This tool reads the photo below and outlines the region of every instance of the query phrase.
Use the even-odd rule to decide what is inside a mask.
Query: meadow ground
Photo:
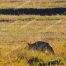
[[[66,15],[56,15],[48,16],[44,15],[46,16],[34,15],[18,15],[20,16],[14,15],[1,15],[0,13],[0,66],[29,66],[28,60],[33,57],[35,57],[39,59],[40,59],[41,63],[42,62],[48,63],[46,62],[57,60],[61,60],[61,64],[62,62],[63,64],[57,66],[66,66]],[[46,0],[43,0],[39,2],[38,2],[35,0],[31,1],[33,0],[28,0],[23,2],[19,1],[20,2],[15,1],[13,2],[11,1],[7,2],[9,1],[4,2],[4,0],[0,1],[0,7],[1,9],[6,8],[51,8],[66,7],[66,1],[64,0],[65,1],[60,0],[62,1],[57,0],[55,1],[50,0],[53,2],[48,2],[48,0],[45,1],[47,2],[42,2]],[[28,47],[28,43],[32,43],[37,41],[41,41],[48,42],[53,49],[55,54],[56,55],[50,54],[46,54],[46,53],[34,50],[33,52],[33,50],[29,50]],[[38,66],[38,64],[36,63],[32,66]]]
[[[33,58],[31,57],[36,57],[44,61],[45,62],[47,62],[51,60],[61,60],[61,61],[64,65],[62,66],[65,66],[66,64],[66,30],[65,32],[66,28],[66,16],[63,15],[59,16],[61,15],[52,16],[48,16],[32,15],[22,15],[18,16],[12,15],[14,16],[10,15],[12,16],[8,15],[0,15],[0,20],[1,20],[5,20],[4,22],[1,21],[0,24],[0,66],[16,66],[14,65],[19,66],[29,66],[29,62],[28,64],[27,59],[28,59]],[[32,43],[40,40],[46,42],[47,42],[53,47],[55,54],[56,55],[48,54],[48,55],[42,52],[38,51],[34,51],[27,49],[28,45],[28,43]],[[26,60],[26,58],[20,58],[20,56],[28,57],[27,58]],[[6,19],[7,20],[11,21],[10,22],[6,22]],[[35,66],[37,66],[36,64]]]
[[[39,1],[35,0],[25,0],[17,1],[19,0],[13,1],[10,0],[10,1],[5,0],[7,1],[3,0],[0,0],[0,8],[53,8],[66,7],[66,1],[64,0],[50,0],[52,1],[46,0],[40,0],[42,1],[38,0]]]

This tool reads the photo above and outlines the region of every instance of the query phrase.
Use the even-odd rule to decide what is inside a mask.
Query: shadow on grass
[[[12,8],[7,8],[9,9],[0,9],[0,14],[9,15],[20,15],[25,14],[29,15],[27,14],[32,15],[58,15],[56,14],[62,15],[66,15],[66,8],[53,8],[43,9],[31,8],[20,8],[16,9]]]

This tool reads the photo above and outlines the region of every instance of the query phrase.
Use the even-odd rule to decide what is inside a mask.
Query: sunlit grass
[[[0,65],[3,66],[6,64],[6,66],[15,66],[13,65],[20,66],[29,66],[28,62],[26,61],[29,59],[33,57],[37,57],[39,59],[44,60],[42,61],[47,62],[51,60],[58,60],[60,59],[66,66],[66,61],[64,60],[66,57],[66,44],[65,46],[66,42],[65,38],[66,34],[66,30],[65,32],[66,28],[65,30],[66,26],[65,27],[66,23],[66,16],[63,15],[59,16],[61,15],[52,16],[54,15],[50,16],[43,16],[37,15],[39,16],[33,15],[23,15],[17,16],[13,15],[15,16],[5,15],[0,15],[0,19],[2,19],[6,20],[6,19],[10,20],[14,20],[16,21],[11,23],[7,22],[0,22],[0,62],[1,60]],[[50,54],[46,54],[42,52],[38,51],[29,50],[28,47],[28,43],[32,43],[36,41],[38,41],[41,40],[47,42],[52,46],[55,53],[55,55]],[[19,56],[22,54],[25,57],[27,58],[20,59]],[[55,21],[56,22],[60,21],[58,20],[61,20],[61,23],[55,25]],[[46,28],[50,28],[48,27],[52,25],[54,25],[52,28],[48,29]],[[19,47],[16,49],[14,48]],[[8,52],[8,56],[7,54]]]
[[[24,1],[19,2],[21,1],[17,2],[19,1],[11,2],[5,1],[7,2],[2,1],[2,3],[0,0],[0,8],[54,8],[57,7],[55,8],[62,7],[66,7],[66,1],[54,1],[56,2],[52,1],[51,2],[49,1],[44,1],[46,2],[40,1],[36,2],[38,1],[34,1],[30,0],[32,1],[28,0],[26,1],[22,2]]]

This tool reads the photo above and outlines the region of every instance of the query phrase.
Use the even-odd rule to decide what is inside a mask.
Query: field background
[[[0,8],[52,8],[57,7],[55,8],[62,7],[66,7],[66,0],[40,0],[42,1],[38,0],[39,1],[35,0],[0,0]]]
[[[43,60],[45,62],[47,62],[51,60],[56,60],[60,59],[64,64],[63,66],[66,66],[66,15],[56,15],[48,16],[44,15],[46,16],[34,15],[18,15],[20,16],[14,15],[4,15],[0,14],[0,66],[29,66],[29,65],[26,59],[24,58],[25,59],[21,59],[17,56],[23,55],[29,59],[33,57],[36,57]],[[8,8],[46,8],[65,7],[66,9],[66,0],[50,0],[52,1],[46,0],[47,1],[43,0],[39,1],[41,0],[36,1],[38,0],[16,0],[18,1],[14,0],[0,0],[0,7],[1,9]],[[40,40],[46,42],[47,42],[53,47],[55,54],[56,55],[46,55],[46,54],[39,51],[33,51],[32,53],[32,50],[28,50],[27,48],[25,50],[25,46],[26,47],[28,47],[27,43],[32,43]],[[4,21],[4,22],[2,21],[3,19]],[[7,21],[8,19],[8,23]],[[35,66],[37,66],[36,64]]]

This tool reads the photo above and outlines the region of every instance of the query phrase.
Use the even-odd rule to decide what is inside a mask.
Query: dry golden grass
[[[36,15],[38,16],[34,15],[21,15],[17,16],[13,15],[9,16],[11,15],[0,15],[0,20],[10,20],[13,22],[0,22],[0,66],[29,66],[28,61],[27,63],[27,59],[29,59],[33,57],[38,57],[36,58],[41,59],[45,62],[47,62],[51,60],[59,60],[59,59],[65,64],[62,66],[66,66],[66,59],[65,61],[66,57],[66,14],[65,16],[63,15],[59,16],[61,15],[52,16],[54,15],[50,16],[44,16]],[[47,2],[38,2],[35,0],[31,1],[21,2],[0,2],[0,8],[51,8],[58,7],[56,8],[61,7],[66,7],[66,1],[60,2],[56,1],[58,2],[52,2],[54,1],[50,2],[49,1]],[[32,43],[37,41],[41,40],[43,40],[41,41],[47,42],[52,46],[55,53],[55,55],[46,54],[42,52],[38,51],[33,51],[28,49],[28,43]],[[19,58],[20,54],[22,57],[22,55],[26,57],[26,58],[21,59]]]
[[[22,1],[17,2],[19,1],[12,2],[6,1],[7,2],[1,1],[0,4],[0,8],[48,8],[61,7],[66,7],[66,1],[53,2],[52,0],[52,2],[48,1],[45,2],[41,1],[36,1],[32,0],[34,1],[30,0],[25,1],[24,2]]]
[[[52,16],[44,16],[28,15],[15,16],[4,15],[0,15],[0,19],[2,19],[7,20],[5,19],[11,20],[15,20],[15,21],[11,23],[5,22],[0,22],[0,62],[1,60],[0,65],[3,66],[16,66],[14,65],[19,66],[29,66],[29,65],[26,59],[19,60],[21,61],[19,62],[17,61],[18,55],[22,54],[21,53],[25,54],[23,55],[26,56],[28,59],[32,57],[36,57],[43,60],[45,62],[47,62],[51,60],[61,59],[64,64],[64,66],[66,65],[66,61],[63,60],[66,58],[66,37],[65,39],[66,33],[65,29],[66,27],[66,16],[61,15],[60,17],[60,15]],[[36,41],[38,41],[41,40],[47,42],[53,47],[55,54],[56,55],[48,55],[50,54],[46,55],[46,54],[39,51],[33,51],[26,48],[28,47],[27,43],[32,43]],[[59,22],[60,20],[60,23],[55,23],[58,22]]]
[[[5,20],[5,22],[0,22],[0,66],[29,66],[28,62],[27,60],[33,57],[37,57],[39,59],[43,60],[43,62],[47,62],[53,60],[62,60],[60,61],[64,63],[64,65],[62,66],[66,66],[66,14],[65,16],[63,15],[59,16],[61,15],[52,16],[54,15],[50,16],[44,16],[36,15],[38,16],[34,15],[21,15],[17,16],[13,15],[0,15],[0,20]],[[24,2],[23,1],[21,2],[22,1],[16,2],[18,1],[12,2],[8,1],[4,2],[5,1],[0,1],[0,9],[3,8],[51,8],[66,7],[66,2],[65,0],[63,1],[54,1],[50,2],[47,0],[46,1],[48,2],[41,2],[43,1],[38,2],[35,0],[28,0]],[[29,50],[28,47],[28,43],[32,43],[40,40],[46,42],[47,42],[52,46],[55,53],[55,55],[43,53],[44,52]],[[13,22],[6,22],[6,20],[9,20]],[[24,58],[20,58],[20,56],[26,57]]]

